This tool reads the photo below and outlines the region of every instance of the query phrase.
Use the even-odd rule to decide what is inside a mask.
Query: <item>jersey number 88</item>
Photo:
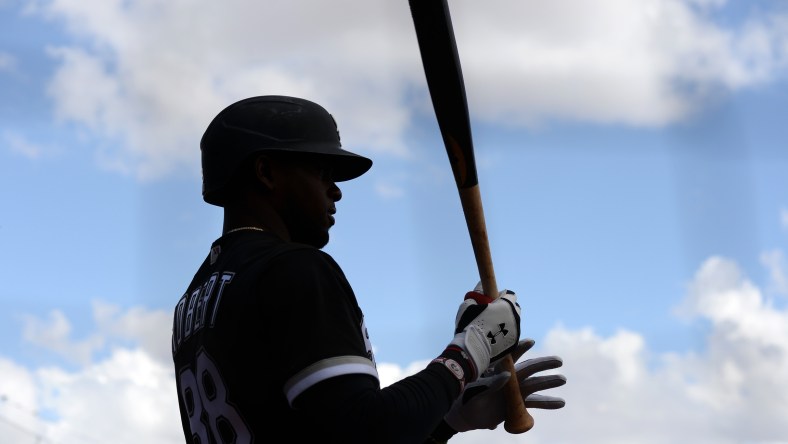
[[[194,372],[189,368],[182,370],[179,375],[181,391],[181,396],[184,401],[188,415],[192,434],[192,442],[196,444],[207,444],[213,442],[224,444],[248,444],[252,442],[251,432],[243,419],[233,405],[228,402],[226,387],[216,366],[210,357],[204,350],[200,350],[195,361],[196,367]]]

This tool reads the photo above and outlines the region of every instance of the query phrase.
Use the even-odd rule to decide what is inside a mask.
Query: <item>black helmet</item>
[[[204,201],[222,207],[224,199],[222,192],[234,176],[244,160],[254,153],[266,151],[309,153],[325,157],[333,161],[332,177],[337,182],[353,179],[363,174],[371,168],[372,160],[342,149],[336,123],[331,114],[318,104],[301,98],[271,95],[247,98],[231,104],[219,113],[208,126],[200,142],[203,185],[202,192]]]

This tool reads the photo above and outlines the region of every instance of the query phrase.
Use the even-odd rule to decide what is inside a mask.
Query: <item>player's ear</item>
[[[274,177],[272,172],[273,164],[271,157],[264,154],[256,155],[252,162],[253,175],[255,183],[260,185],[267,190],[272,190],[274,187]]]

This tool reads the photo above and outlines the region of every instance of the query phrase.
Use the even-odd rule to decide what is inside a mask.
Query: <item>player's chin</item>
[[[310,245],[312,245],[316,248],[321,249],[327,245],[329,241],[329,236],[327,232],[325,236],[319,239],[315,239],[317,240]]]
[[[320,249],[327,245],[329,241],[329,237],[328,228],[321,230],[314,230],[309,232],[295,240],[298,242],[304,243],[312,246],[316,248]]]

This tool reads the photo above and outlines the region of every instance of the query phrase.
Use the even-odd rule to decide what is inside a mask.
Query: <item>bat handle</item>
[[[529,431],[534,425],[534,419],[526,409],[520,388],[512,355],[508,354],[503,358],[502,363],[503,369],[510,373],[510,377],[504,388],[504,392],[506,407],[506,415],[504,423],[504,428],[508,433],[515,434],[519,434]],[[492,272],[490,269],[489,272],[482,276],[482,284],[485,294],[490,294],[487,289],[495,292],[493,294],[498,295],[497,289]],[[487,282],[485,285],[485,278]]]
[[[512,434],[518,434],[526,432],[532,428],[534,424],[534,419],[526,409],[521,393],[513,360],[511,355],[506,355],[503,361],[503,365],[505,370],[510,372],[511,377],[504,388],[505,399],[506,403],[506,417],[504,423],[504,427],[506,431]]]
[[[484,293],[490,297],[497,298],[499,294],[495,277],[484,218],[484,214],[479,186],[477,185],[471,187],[460,189],[460,198],[468,227]],[[519,385],[513,359],[510,354],[504,357],[502,362],[503,368],[511,374],[510,379],[504,387],[506,407],[506,417],[503,426],[508,433],[517,434],[526,432],[534,426],[534,419],[526,409]]]

